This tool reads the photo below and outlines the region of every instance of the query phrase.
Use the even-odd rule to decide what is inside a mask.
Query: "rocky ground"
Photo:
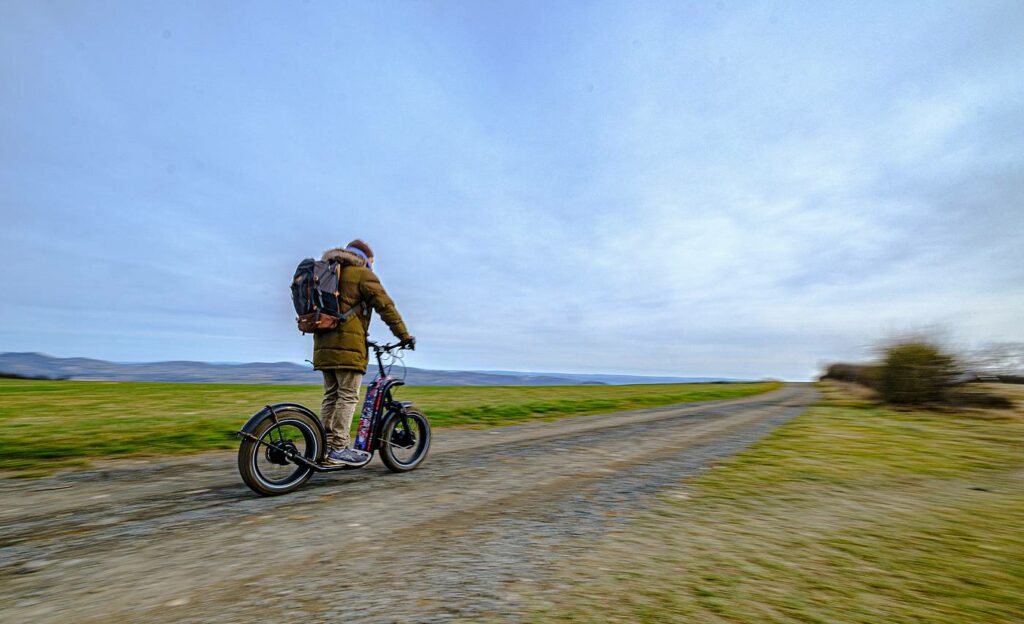
[[[284,497],[259,498],[240,482],[233,454],[217,453],[158,461],[114,462],[86,472],[65,473],[41,480],[0,480],[0,622],[214,622],[303,620],[361,622],[521,621],[527,608],[520,594],[540,595],[560,588],[547,572],[555,560],[584,550],[624,523],[662,487],[709,468],[715,460],[733,453],[805,409],[817,396],[812,386],[793,383],[770,393],[742,399],[653,409],[478,431],[436,429],[430,458],[415,473],[392,475],[376,460],[363,470],[315,476],[302,490]]]

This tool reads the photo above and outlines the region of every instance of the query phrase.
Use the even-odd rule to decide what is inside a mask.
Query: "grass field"
[[[888,410],[852,397],[837,386],[828,386],[824,402],[780,428],[762,442],[687,485],[665,492],[657,506],[581,560],[567,562],[561,574],[566,591],[538,599],[537,621],[638,622],[841,622],[1000,623],[1021,622],[1024,604],[1024,419],[1020,411],[995,413],[905,412]]]
[[[318,412],[322,391],[318,386],[0,380],[0,470],[28,477],[101,457],[185,453],[238,446],[232,435],[250,415],[266,404],[288,401],[306,404]],[[427,413],[434,427],[457,426],[483,427],[681,403],[739,397],[774,389],[778,383],[752,384],[686,384],[610,386],[518,387],[405,387],[397,393],[404,400],[412,400]]]

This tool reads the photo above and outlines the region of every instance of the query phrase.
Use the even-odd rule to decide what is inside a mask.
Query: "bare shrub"
[[[999,342],[992,343],[968,353],[965,359],[968,368],[979,374],[1002,379],[1003,377],[1020,379],[1024,374],[1024,343],[1018,342]],[[1018,380],[1003,383],[1020,383]]]

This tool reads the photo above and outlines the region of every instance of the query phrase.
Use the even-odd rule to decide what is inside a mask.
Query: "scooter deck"
[[[327,465],[314,462],[301,456],[288,457],[292,462],[301,464],[317,472],[331,472],[345,470],[358,469],[366,466],[374,458],[372,453],[367,460],[360,464],[349,464]],[[236,436],[248,438],[255,441],[259,444],[266,446],[271,446],[246,431],[243,430],[235,432]]]
[[[336,465],[312,464],[308,465],[314,470],[318,472],[329,472],[358,469],[366,466],[372,459],[360,464],[356,465],[342,464]]]

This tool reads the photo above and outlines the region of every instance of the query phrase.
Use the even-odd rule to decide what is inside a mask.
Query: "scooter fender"
[[[320,447],[325,449],[326,436],[326,432],[324,427],[318,416],[310,409],[300,404],[292,403],[278,403],[276,404],[268,405],[263,408],[250,417],[248,421],[244,424],[240,431],[249,434],[253,434],[259,423],[272,416],[272,412],[279,412],[287,410],[300,412],[309,417],[316,425],[321,442]]]

